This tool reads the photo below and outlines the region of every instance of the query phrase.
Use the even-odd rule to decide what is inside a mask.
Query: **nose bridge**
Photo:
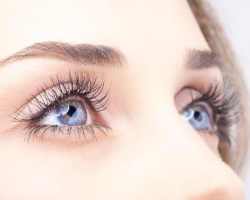
[[[197,148],[201,146],[204,151],[204,146],[198,135],[182,119],[179,114],[175,105],[173,88],[165,86],[155,77],[150,80],[150,83],[144,83],[142,78],[135,88],[136,92],[132,92],[132,94],[136,94],[133,99],[136,103],[132,104],[136,106],[130,109],[130,114],[127,129],[135,139],[137,145],[135,149],[147,156],[147,159],[153,161],[157,165],[156,168],[160,166],[163,167],[157,171],[163,171],[170,167],[170,171],[175,169],[175,167],[171,168],[173,162],[178,162],[179,159],[191,157],[198,153]],[[141,90],[140,83],[143,87],[147,86],[147,90]],[[201,157],[196,155],[194,159]]]
[[[144,79],[143,76],[140,80],[136,81],[137,83],[133,88],[134,92],[132,92],[133,97],[132,100],[135,103],[131,103],[132,107],[130,110],[131,121],[135,129],[140,128],[138,129],[158,130],[158,128],[160,132],[172,132],[171,129],[175,129],[176,122],[179,122],[181,119],[175,105],[174,98],[175,94],[174,93],[173,84],[168,84],[168,81],[162,81],[160,76],[154,76],[152,73],[151,76],[145,76],[150,77],[150,81],[148,78]]]

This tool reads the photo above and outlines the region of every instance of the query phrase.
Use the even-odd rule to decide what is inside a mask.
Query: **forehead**
[[[22,48],[37,42],[52,41],[62,41],[74,44],[81,43],[86,43],[106,45],[117,47],[127,56],[128,60],[142,59],[146,62],[150,62],[145,58],[155,57],[155,60],[160,59],[167,59],[176,53],[188,48],[201,49],[209,49],[192,14],[187,2],[184,0],[158,0],[154,1],[150,0],[139,1],[129,0],[118,0],[114,1],[110,0],[70,0],[46,0],[42,1],[36,0],[24,0],[26,1],[12,0],[10,1],[4,0],[0,4],[0,36],[1,34],[0,58],[5,57],[14,52]]]

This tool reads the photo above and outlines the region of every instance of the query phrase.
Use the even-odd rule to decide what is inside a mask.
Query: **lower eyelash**
[[[235,124],[237,124],[240,119],[240,114],[239,97],[237,93],[233,89],[225,79],[220,83],[217,81],[213,81],[213,84],[209,85],[208,90],[203,85],[199,87],[198,91],[201,92],[199,96],[192,99],[191,103],[184,109],[186,109],[199,102],[204,102],[208,103],[211,108],[213,112],[213,117],[214,125],[216,126],[215,130],[207,131],[211,134],[217,134],[221,142],[226,142],[230,145],[233,138],[230,134],[230,131]]]
[[[81,139],[82,137],[86,140],[86,135],[89,134],[94,138],[92,139],[97,139],[95,132],[97,130],[101,132],[105,135],[107,135],[107,134],[111,128],[103,124],[96,122],[95,123],[91,125],[81,126],[70,126],[64,127],[66,126],[50,125],[39,125],[35,124],[31,125],[27,128],[27,131],[25,136],[25,140],[30,141],[31,137],[32,137],[34,141],[35,136],[41,138],[42,142],[45,136],[46,138],[46,133],[48,132],[54,136],[61,134],[62,136],[66,135],[70,137],[74,134],[75,138]]]

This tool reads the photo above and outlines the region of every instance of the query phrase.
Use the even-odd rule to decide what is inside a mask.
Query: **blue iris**
[[[56,107],[55,112],[57,120],[63,125],[72,126],[84,125],[86,123],[87,119],[87,113],[85,108],[81,102],[77,100],[69,100],[62,103],[58,106]]]
[[[189,108],[185,111],[182,114],[182,118],[190,124],[194,129],[199,130],[209,130],[211,127],[209,114],[208,113],[204,106],[200,105],[196,105]]]

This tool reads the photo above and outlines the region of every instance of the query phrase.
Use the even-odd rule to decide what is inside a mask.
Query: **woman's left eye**
[[[190,124],[194,129],[199,130],[211,130],[211,126],[210,117],[208,112],[205,106],[199,105],[194,105],[190,107],[183,112],[181,114],[182,118]]]
[[[70,126],[78,126],[89,125],[91,122],[91,118],[86,108],[81,101],[72,99],[70,100],[66,100],[58,104],[54,109],[50,111],[49,115],[42,119],[39,123],[45,125],[51,125]]]

